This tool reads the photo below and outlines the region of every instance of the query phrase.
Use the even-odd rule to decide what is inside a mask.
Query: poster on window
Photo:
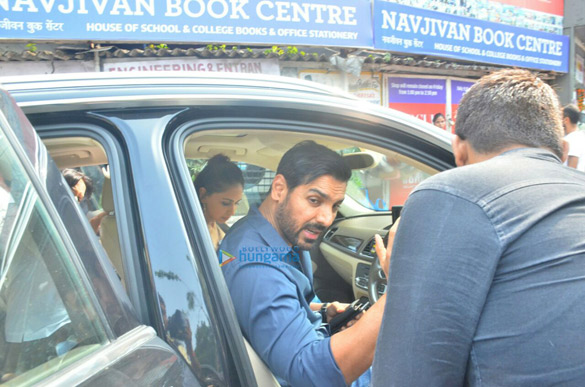
[[[427,122],[432,123],[432,119],[435,114],[440,113],[445,114],[446,100],[446,79],[422,78],[392,77],[387,77],[388,101],[388,107],[410,114]]]
[[[451,80],[451,128],[454,129],[454,124],[456,121],[458,107],[461,100],[463,96],[467,91],[474,83],[474,82],[467,81]]]

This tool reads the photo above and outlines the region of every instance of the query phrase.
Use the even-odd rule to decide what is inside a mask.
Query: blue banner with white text
[[[400,52],[431,55],[464,60],[561,72],[568,73],[569,52],[570,48],[568,36],[554,34],[469,18],[430,11],[380,0],[374,0],[374,45],[376,49]]]
[[[0,39],[16,39],[33,41],[46,40],[132,41],[149,43],[194,42],[227,42],[236,44],[311,45],[353,47],[372,47],[371,0],[337,0],[333,1],[287,0],[114,0],[0,0]]]
[[[0,41],[9,39],[36,42],[46,40],[63,41],[126,42],[155,43],[208,43],[294,45],[369,48],[406,53],[429,55],[478,62],[564,72],[568,71],[570,37],[397,4],[381,0],[130,0],[0,0]]]

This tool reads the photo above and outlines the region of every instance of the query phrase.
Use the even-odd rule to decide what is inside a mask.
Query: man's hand
[[[326,310],[327,319],[328,324],[333,318],[339,314],[344,312],[350,304],[345,303],[333,302],[327,306],[327,312]],[[339,330],[343,330],[348,328],[355,324],[357,320],[361,317],[362,313],[355,316],[355,318],[350,321],[343,327]]]
[[[380,265],[387,279],[388,277],[389,266],[394,238],[400,221],[399,217],[389,230],[388,244],[385,248],[382,237],[376,233],[375,238],[375,250],[380,263]]]
[[[89,220],[92,227],[92,228],[96,234],[97,235],[99,235],[99,227],[103,218],[107,215],[108,215],[108,213],[104,211],[100,212],[100,213]]]
[[[345,303],[341,303],[336,301],[334,302],[328,303],[326,312],[327,320],[326,322],[329,323],[333,317],[334,318],[337,315],[344,312],[349,305],[349,304]]]

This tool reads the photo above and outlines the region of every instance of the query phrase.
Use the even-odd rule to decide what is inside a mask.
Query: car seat
[[[267,366],[264,362],[254,350],[248,341],[243,336],[244,343],[256,378],[258,385],[263,387],[268,386],[280,387],[280,384]]]

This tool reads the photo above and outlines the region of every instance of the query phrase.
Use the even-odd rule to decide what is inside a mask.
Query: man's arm
[[[577,169],[578,164],[581,156],[585,155],[585,134],[578,132],[574,132],[567,136],[567,137],[571,136],[571,140],[566,141],[568,146],[568,151],[567,166]]]
[[[345,303],[342,303],[335,301],[331,302],[323,303],[311,303],[310,306],[311,310],[319,313],[324,305],[327,309],[328,321],[323,322],[327,322],[331,320],[331,318],[336,316],[336,315],[345,311],[349,304]]]
[[[388,298],[378,339],[373,367],[373,385],[396,386],[410,385],[415,386],[462,385],[475,330],[498,263],[501,247],[495,230],[481,208],[470,202],[444,192],[433,190],[420,190],[411,195],[404,209],[392,252],[388,282]]]
[[[309,321],[306,309],[302,308],[296,286],[280,271],[272,265],[250,264],[237,270],[227,282],[241,329],[254,349],[275,375],[293,386],[320,386],[324,383],[331,386],[345,386],[344,378],[331,353],[330,338],[324,338]]]
[[[373,360],[375,347],[386,301],[386,295],[384,295],[350,327],[336,334],[331,337],[331,350],[336,361],[348,385],[355,380],[371,366]]]

